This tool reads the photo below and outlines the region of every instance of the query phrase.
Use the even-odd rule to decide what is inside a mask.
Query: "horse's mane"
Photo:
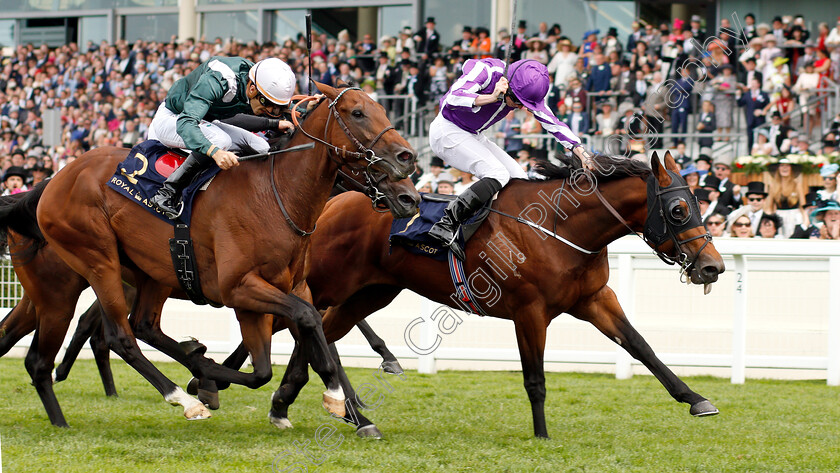
[[[595,164],[592,171],[599,183],[608,182],[629,177],[638,177],[645,180],[652,171],[648,164],[644,161],[622,157],[615,157],[603,154],[598,154],[591,157]],[[572,172],[583,168],[578,157],[567,157],[561,155],[560,160],[566,166],[559,166],[546,161],[540,161],[536,166],[537,172],[550,180],[555,179],[566,179],[575,174]]]

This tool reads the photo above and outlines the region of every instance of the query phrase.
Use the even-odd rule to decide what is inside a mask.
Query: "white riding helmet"
[[[259,93],[275,104],[280,105],[287,105],[291,100],[294,93],[296,80],[293,72],[289,66],[283,61],[277,58],[267,58],[256,63],[249,71],[249,79],[253,82]]]

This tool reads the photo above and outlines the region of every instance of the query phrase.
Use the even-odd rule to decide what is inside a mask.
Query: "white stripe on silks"
[[[237,84],[235,75],[230,67],[218,60],[213,59],[208,65],[210,69],[220,73],[224,78],[228,84],[228,88],[222,99],[225,103],[231,102],[236,95],[237,89]]]
[[[555,121],[557,117],[550,116],[541,111],[533,111],[534,116],[540,122],[542,127],[551,134],[560,133],[565,139],[565,140],[557,138],[561,144],[568,149],[572,149],[576,145],[574,139],[578,138],[573,134],[570,136],[571,131],[568,126]],[[577,143],[581,140],[577,139]]]
[[[477,129],[477,133],[481,133],[492,124],[494,119],[497,117],[500,112],[507,107],[504,101],[499,103],[499,107],[481,127]],[[483,106],[487,107],[493,104],[489,104]]]

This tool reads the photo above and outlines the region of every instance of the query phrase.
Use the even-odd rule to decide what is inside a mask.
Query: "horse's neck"
[[[550,224],[549,230],[553,230],[553,221],[557,222],[557,233],[592,251],[600,250],[613,241],[629,233],[628,228],[605,206],[594,192],[574,187],[568,182],[564,185],[556,181],[547,181],[540,187],[542,192],[552,197],[554,204],[549,212],[545,223]],[[647,214],[645,181],[637,177],[628,177],[598,184],[598,188],[605,199],[630,226],[635,231],[641,231]],[[545,203],[546,199],[537,197],[539,192],[532,201]],[[558,192],[562,185],[563,191]]]
[[[315,149],[278,155],[273,171],[274,179],[281,198],[293,221],[304,230],[312,229],[327,201],[337,175],[338,166],[331,160],[325,146],[315,143]],[[307,122],[306,131],[313,136],[323,138],[326,119],[322,114],[312,113]],[[305,144],[313,140],[298,132],[288,145],[288,147]],[[326,104],[321,107],[326,110]]]

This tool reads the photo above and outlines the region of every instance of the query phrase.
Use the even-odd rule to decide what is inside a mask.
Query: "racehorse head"
[[[390,211],[395,218],[405,218],[413,216],[419,203],[419,196],[413,183],[409,177],[395,182],[384,178],[376,183],[370,174],[362,171],[350,170],[343,166],[339,171],[333,191],[333,195],[349,191],[358,191],[368,196],[371,200],[374,209],[379,212],[385,212]]]
[[[355,87],[342,87],[336,88],[316,82],[319,90],[327,97],[329,110],[325,132],[325,141],[333,147],[334,155],[351,170],[363,172],[366,183],[378,197],[384,198],[395,217],[411,216],[415,211],[420,198],[416,190],[403,184],[393,184],[406,178],[414,172],[416,156],[410,145],[400,134],[395,131],[382,106],[371,99],[366,93]]]
[[[644,236],[648,243],[665,262],[679,265],[683,274],[687,276],[692,283],[706,285],[706,293],[711,289],[709,285],[717,280],[718,276],[725,268],[722,258],[712,243],[712,238],[703,225],[697,200],[679,173],[679,169],[668,151],[661,162],[658,156],[654,151],[651,161],[651,174],[647,180],[647,216],[644,226]]]

